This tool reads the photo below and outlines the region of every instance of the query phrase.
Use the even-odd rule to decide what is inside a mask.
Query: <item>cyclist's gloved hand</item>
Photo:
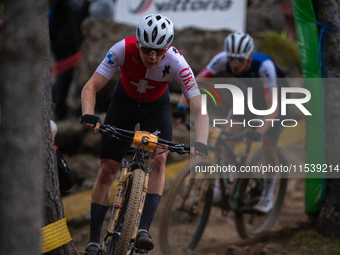
[[[172,116],[173,118],[177,118],[182,120],[182,122],[185,122],[186,120],[186,113],[185,109],[184,109],[181,107],[177,107],[174,111],[173,109]]]
[[[193,144],[190,146],[195,148],[195,151],[197,151],[201,153],[206,156],[207,154],[208,156],[208,146],[206,144],[199,142],[196,141],[192,143]]]
[[[88,124],[93,124],[95,127],[97,123],[101,123],[100,117],[99,117],[95,115],[92,115],[86,114],[81,117],[81,124],[85,123]]]
[[[262,136],[261,133],[254,131],[248,131],[250,132],[246,132],[245,137],[250,140],[255,141],[260,141]]]

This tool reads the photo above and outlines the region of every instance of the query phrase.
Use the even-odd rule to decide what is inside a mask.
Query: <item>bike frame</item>
[[[134,151],[132,163],[126,160],[122,163],[122,170],[119,182],[118,183],[115,198],[113,205],[111,216],[107,233],[108,236],[115,234],[120,234],[115,232],[114,231],[115,227],[117,224],[119,216],[119,212],[122,206],[123,202],[124,194],[126,190],[128,178],[131,176],[132,172],[136,169],[141,169],[145,172],[145,176],[143,188],[141,201],[138,212],[138,219],[140,221],[141,216],[144,206],[145,199],[148,189],[148,184],[152,169],[150,167],[144,166],[144,163],[147,158],[147,154],[143,150],[138,148]],[[138,221],[135,228],[135,229],[131,238],[132,241],[135,241],[136,239],[139,223]]]
[[[244,135],[242,134],[235,134],[227,132],[223,130],[215,137],[214,145],[211,149],[214,153],[214,159],[215,161],[223,164],[224,157],[222,153],[219,149],[224,149],[227,155],[229,162],[234,164],[238,170],[241,166],[245,165],[250,151],[251,146],[251,142],[247,144],[245,149],[243,152],[235,154],[231,148],[227,145],[226,141],[234,141],[238,143],[243,141]],[[224,195],[228,202],[223,204],[226,206],[222,209],[229,210],[235,210],[239,207],[239,203],[238,199],[240,190],[240,178],[237,178],[232,194],[225,195],[224,191],[229,188],[224,183],[223,179],[220,179],[220,188],[223,195]],[[212,183],[211,181],[211,185],[215,185]]]
[[[149,179],[152,171],[151,167],[145,166],[145,161],[152,156],[156,155],[156,148],[160,146],[162,150],[159,154],[167,151],[176,152],[179,154],[190,153],[190,146],[172,142],[161,139],[151,133],[143,131],[130,131],[121,129],[111,126],[101,124],[100,133],[107,135],[111,138],[128,141],[134,149],[129,151],[128,154],[133,156],[132,161],[126,160],[122,163],[122,169],[120,179],[118,183],[108,228],[107,233],[104,238],[104,243],[106,243],[107,239],[112,236],[120,236],[121,233],[115,229],[120,219],[121,210],[124,205],[126,198],[130,194],[126,194],[129,180],[134,170],[141,169],[145,174],[140,202],[138,210],[138,214],[137,221],[134,227],[130,241],[135,242],[136,238],[148,188]]]

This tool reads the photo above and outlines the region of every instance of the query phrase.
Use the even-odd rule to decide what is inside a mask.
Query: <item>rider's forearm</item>
[[[200,114],[200,112],[197,112],[199,113],[195,115],[196,124],[195,125],[197,131],[196,134],[196,141],[199,142],[206,144],[207,144],[207,142],[209,131],[209,118],[208,114],[204,115]]]
[[[90,115],[94,115],[94,109],[96,101],[96,92],[93,87],[88,82],[84,87],[81,94],[82,111],[82,115],[88,114]]]
[[[202,115],[201,112],[201,96],[196,96],[194,97],[193,97],[188,100],[188,104],[190,105],[190,109],[193,114],[194,114],[195,118],[196,137],[196,141],[202,143],[207,144],[208,135],[209,131],[209,119],[208,112],[206,115]]]
[[[102,75],[96,72],[95,72],[89,80],[85,85],[83,89],[81,94],[82,110],[83,115],[87,114],[92,115],[94,115],[94,109],[96,102],[96,96],[97,92],[101,89],[108,83],[109,79]]]

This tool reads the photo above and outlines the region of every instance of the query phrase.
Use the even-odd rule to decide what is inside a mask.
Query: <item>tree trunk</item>
[[[326,236],[336,236],[340,237],[340,180],[340,171],[337,173],[334,169],[337,165],[340,169],[340,164],[339,160],[340,156],[340,152],[338,148],[340,143],[340,89],[339,84],[328,79],[325,82],[325,121],[326,131],[326,161],[327,165],[332,166],[333,170],[332,178],[327,178],[326,194],[324,204],[320,214],[317,220],[317,229]],[[323,24],[327,22],[340,24],[340,12],[337,12],[331,19],[331,15],[340,7],[340,0],[314,0],[313,3],[316,14],[317,20]],[[333,63],[340,58],[340,33],[331,30],[327,30],[326,35],[326,65]],[[327,76],[333,78],[340,78],[339,69],[339,63],[327,70]]]
[[[58,173],[54,148],[51,132],[50,121],[52,118],[53,107],[52,96],[52,88],[50,80],[50,51],[48,46],[48,52],[44,61],[44,66],[48,67],[44,73],[45,74],[46,82],[42,84],[43,115],[43,120],[44,128],[43,126],[45,141],[44,145],[45,151],[45,169],[44,201],[44,220],[45,226],[63,219],[64,215],[63,206],[60,193]],[[76,248],[72,241],[57,248],[45,253],[49,255],[76,255],[80,254]],[[45,19],[45,28],[42,36],[49,42],[48,26],[47,19]],[[48,14],[47,9],[44,13]]]
[[[42,110],[41,90],[42,84],[47,82],[41,74],[47,67],[42,66],[42,61],[45,57],[48,44],[40,35],[41,31],[46,27],[46,1],[42,0],[33,1],[24,0],[20,1],[5,1],[4,5],[6,9],[4,24],[0,29],[0,138],[0,171],[0,248],[1,254],[25,255],[40,254],[40,230],[43,225],[42,217],[44,155],[43,151],[44,137],[42,133]]]
[[[24,0],[20,1],[4,1],[6,12],[4,24],[0,29],[0,142],[1,149],[0,158],[0,172],[0,248],[1,254],[7,254],[20,255],[41,253],[41,242],[40,235],[42,227],[63,218],[63,209],[61,200],[50,126],[52,104],[50,80],[50,58],[47,16],[48,12],[47,1],[41,0],[34,1]],[[50,254],[79,254],[71,242],[48,253]]]
[[[50,121],[52,119],[52,88],[50,82],[50,70],[48,69],[46,73],[48,74],[46,82],[42,86],[42,99],[44,107],[43,108],[44,137],[46,137],[44,145],[45,149],[45,153],[44,157],[45,163],[45,175],[44,182],[45,180],[44,191],[44,208],[45,212],[44,214],[45,218],[44,219],[45,225],[48,225],[64,218],[63,204],[62,203],[61,196],[59,188],[59,181],[54,148],[51,132]],[[72,241],[44,254],[53,255],[78,255],[79,253]],[[44,62],[45,62],[45,66],[50,66],[49,58],[46,58]],[[49,36],[46,33],[45,37]]]
[[[44,193],[45,225],[48,225],[64,218],[64,214],[59,185],[58,171],[57,170],[56,159],[51,132],[50,121],[52,119],[52,88],[50,82],[50,71],[49,69],[46,71],[47,75],[47,81],[43,84],[42,89],[43,93],[42,98],[44,106],[43,108],[44,128],[44,136],[46,137],[44,146],[45,148],[45,178]],[[80,254],[76,248],[72,241],[44,254],[51,255],[76,255]],[[45,66],[50,66],[49,58],[45,58]],[[43,35],[48,39],[48,34],[46,33]]]

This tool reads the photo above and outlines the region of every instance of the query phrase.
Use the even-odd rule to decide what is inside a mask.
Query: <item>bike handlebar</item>
[[[99,132],[104,135],[120,140],[123,140],[127,142],[133,142],[136,132],[134,131],[122,129],[106,124],[101,123],[100,125]],[[190,146],[188,145],[175,142],[168,141],[157,136],[158,141],[154,143],[156,143],[156,146],[162,144],[168,145],[166,149],[172,152],[175,152],[181,155],[186,153],[190,153]]]

